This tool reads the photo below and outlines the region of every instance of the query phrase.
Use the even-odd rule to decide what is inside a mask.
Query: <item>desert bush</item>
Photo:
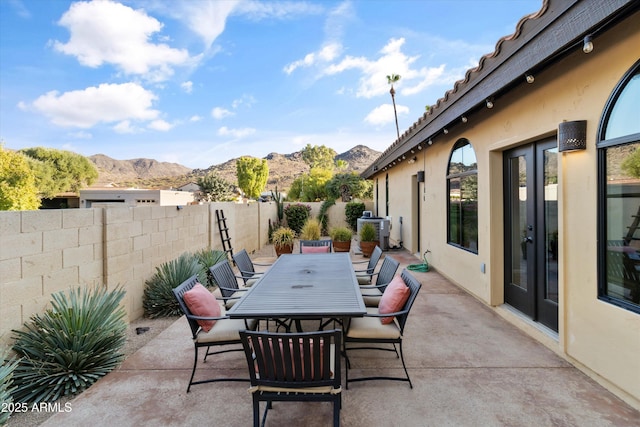
[[[216,250],[202,249],[202,250],[195,252],[194,255],[203,269],[202,274],[207,277],[207,282],[205,285],[210,288],[216,287],[217,285],[214,280],[209,270],[209,268],[226,259],[228,259],[226,252],[221,250]]]
[[[345,205],[345,213],[347,222],[353,231],[357,230],[357,219],[361,217],[363,212],[365,209],[365,204],[361,202],[350,202]]]
[[[311,206],[299,203],[288,205],[284,210],[285,215],[287,220],[288,227],[294,230],[298,234],[300,233],[303,226],[306,221],[309,217],[311,210]]]
[[[300,239],[305,240],[319,240],[321,235],[321,225],[319,220],[314,218],[308,218],[304,224],[301,230],[300,235]]]
[[[19,358],[13,374],[15,389],[11,395],[16,402],[52,402],[63,396],[76,394],[84,390],[118,366],[124,357],[121,349],[125,343],[127,324],[125,320],[126,313],[120,303],[126,292],[120,286],[113,290],[102,287],[71,289],[68,294],[61,292],[52,295],[51,308],[41,315],[36,313],[24,326],[25,330],[13,330],[15,342],[12,348]]]
[[[0,412],[0,425],[4,425],[9,419],[11,412],[4,409],[10,407],[10,405],[13,401],[11,394],[14,389],[12,378],[13,372],[18,363],[13,359],[7,359],[7,352],[3,350],[0,353],[0,358],[2,361],[2,365],[0,365],[0,405],[2,405],[2,409]]]
[[[206,276],[202,267],[197,257],[189,253],[184,253],[179,258],[162,264],[156,268],[156,273],[150,279],[145,282],[145,287],[143,297],[143,305],[145,316],[152,318],[178,316],[183,314],[175,297],[172,290],[193,275],[197,273],[200,283],[206,283]]]

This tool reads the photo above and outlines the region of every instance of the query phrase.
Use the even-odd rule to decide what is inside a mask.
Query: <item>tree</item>
[[[36,176],[36,183],[39,192],[42,197],[49,198],[53,197],[57,194],[68,191],[77,192],[82,188],[91,185],[98,177],[97,169],[89,159],[81,155],[69,151],[39,147],[19,150],[24,154],[33,160],[31,166]]]
[[[302,151],[302,158],[304,162],[308,164],[311,169],[316,168],[328,169],[329,170],[333,169],[335,165],[334,159],[337,154],[335,150],[325,146],[312,146],[308,143]]]
[[[197,183],[200,187],[204,195],[204,200],[211,202],[224,201],[232,200],[232,185],[213,171],[212,171],[204,176],[198,178]]]
[[[21,153],[6,150],[0,144],[0,210],[37,210],[40,206],[40,201],[37,188],[35,184],[35,177],[29,166],[27,158]]]
[[[401,77],[401,76],[396,74],[386,75],[389,84],[391,85],[390,94],[391,94],[394,111],[395,120],[398,140],[400,139],[399,129],[395,100],[395,90],[393,84],[399,81]]]
[[[343,173],[335,174],[326,184],[327,197],[334,199],[343,199],[343,201],[348,201],[350,200],[344,200],[345,191],[350,198],[367,199],[371,199],[373,194],[373,182],[369,180],[364,179],[354,172],[349,173]]]
[[[630,176],[636,178],[640,178],[640,146],[632,153],[622,161],[621,165],[621,169]]]
[[[295,179],[291,186],[287,195],[289,200],[298,200],[308,202],[323,200],[327,198],[326,183],[331,179],[333,172],[330,170],[317,167],[312,169],[308,174],[304,174]]]
[[[265,188],[269,174],[268,164],[266,159],[261,159],[245,156],[237,160],[236,164],[238,181],[238,185],[248,198],[258,198],[262,190]]]

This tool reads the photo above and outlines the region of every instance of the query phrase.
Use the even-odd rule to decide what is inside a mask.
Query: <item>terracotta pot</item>
[[[351,241],[333,241],[333,244],[334,252],[349,252],[350,250]]]
[[[369,241],[365,242],[361,241],[360,246],[362,253],[364,257],[369,257],[375,248],[375,247],[379,245],[379,241]]]
[[[276,254],[278,257],[282,254],[291,254],[293,250],[293,244],[289,245],[277,246],[274,246],[276,253]]]

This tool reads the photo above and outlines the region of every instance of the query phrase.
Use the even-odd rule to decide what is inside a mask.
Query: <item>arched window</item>
[[[478,197],[477,162],[475,152],[469,141],[463,138],[457,141],[453,148],[448,164],[447,179],[448,205],[447,223],[448,229],[448,243],[476,253],[478,252]]]
[[[600,299],[640,313],[640,61],[638,61],[623,78],[613,92],[605,108],[598,131],[598,196],[599,206],[598,228],[599,244],[598,251],[599,263],[598,278]]]

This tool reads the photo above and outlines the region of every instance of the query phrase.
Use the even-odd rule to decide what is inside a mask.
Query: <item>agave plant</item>
[[[162,264],[156,268],[156,272],[152,278],[146,281],[143,297],[143,307],[146,316],[150,318],[180,316],[182,312],[172,291],[176,287],[193,275],[198,275],[199,281],[203,284],[206,280],[204,270],[197,258],[193,255],[189,253],[184,253],[174,260]]]
[[[12,406],[10,405],[13,401],[11,394],[14,389],[12,385],[12,374],[18,362],[12,359],[10,360],[6,359],[6,351],[3,350],[0,354],[0,359],[2,359],[2,365],[0,365],[0,405],[2,405],[2,410],[0,410],[0,425],[4,425],[9,419],[11,412],[4,409]]]
[[[127,324],[125,320],[126,313],[120,303],[125,294],[124,290],[119,287],[111,291],[103,287],[71,289],[68,294],[61,292],[52,295],[51,308],[42,315],[35,315],[24,325],[25,330],[13,330],[15,341],[12,349],[19,357],[17,365],[13,373],[13,379],[16,387],[12,394],[15,402],[52,402],[63,396],[77,394],[117,367],[124,357],[121,349],[125,343]]]
[[[205,284],[209,287],[215,287],[216,284],[209,270],[209,268],[226,259],[227,259],[227,252],[220,250],[214,250],[202,249],[202,250],[195,252],[194,255],[202,267],[203,271],[207,278],[207,283]]]

